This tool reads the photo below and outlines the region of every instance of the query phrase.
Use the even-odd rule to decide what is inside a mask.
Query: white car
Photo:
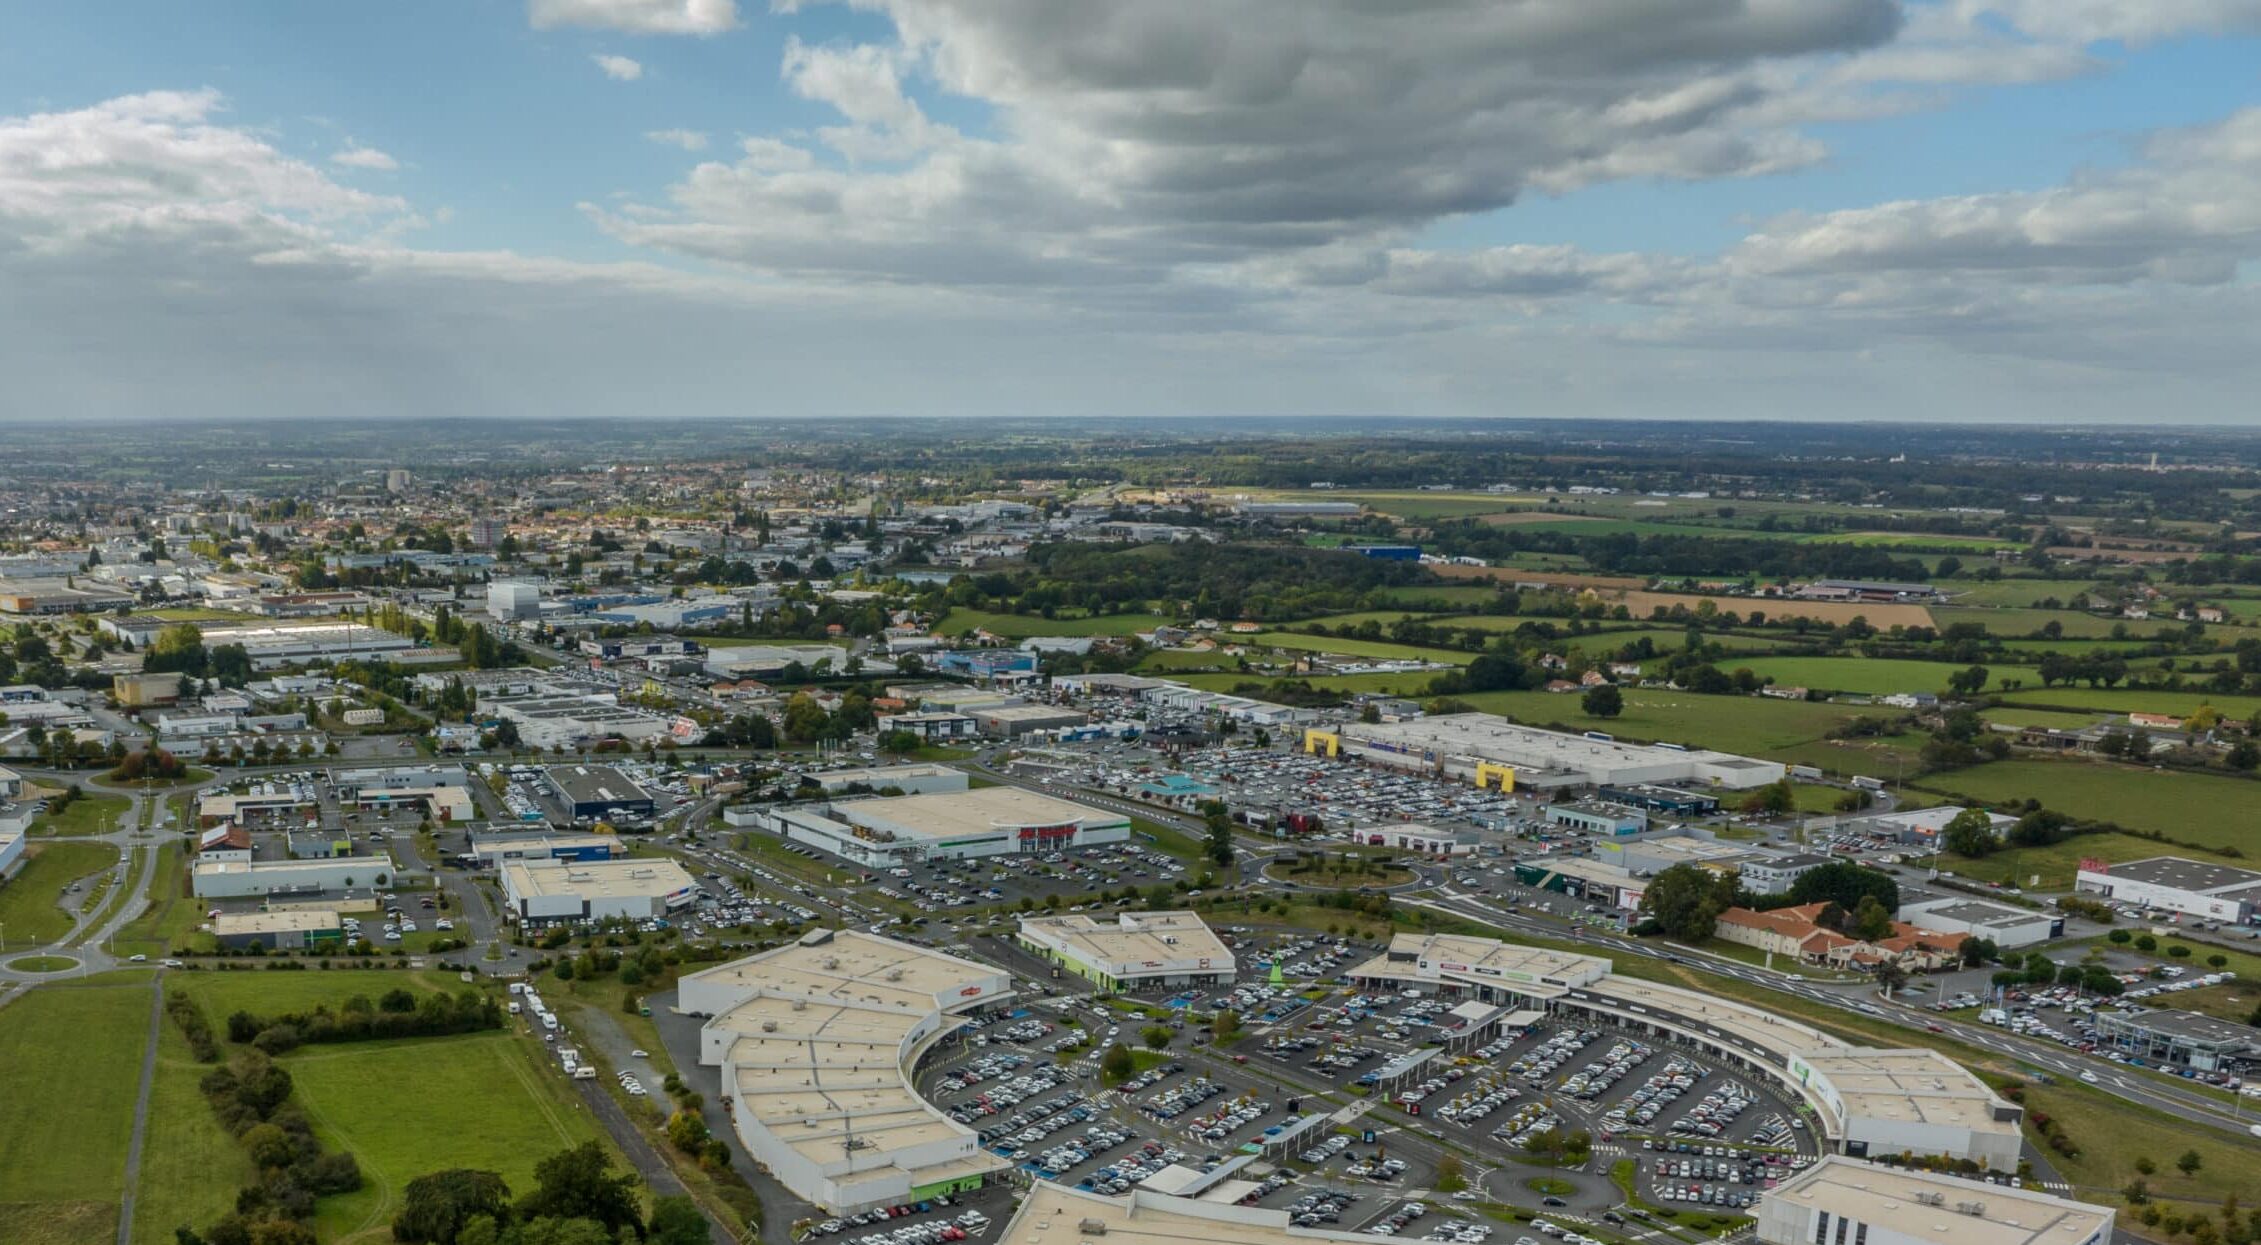
[[[639,1048],[631,1051],[632,1057],[639,1058],[648,1058],[648,1052]]]
[[[136,954],[129,957],[129,961],[133,963],[146,963],[149,957],[145,954]]]

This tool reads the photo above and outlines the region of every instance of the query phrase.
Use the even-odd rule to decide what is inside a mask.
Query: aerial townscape
[[[0,1245],[2261,1245],[2261,0],[54,0],[0,5]]]
[[[276,428],[250,463],[228,427],[119,428],[95,444],[0,428],[11,472],[0,492],[0,1035],[12,1105],[0,1115],[0,1236],[34,1242],[759,1240],[891,1245],[1112,1237],[1682,1245],[1713,1238],[2100,1245],[2117,1232],[2190,1245],[2252,1238],[2240,1191],[2261,1167],[2261,843],[2261,447],[2243,433],[1800,427],[1682,424],[1398,423],[1193,429],[898,422],[882,425],[403,426],[387,437]]]

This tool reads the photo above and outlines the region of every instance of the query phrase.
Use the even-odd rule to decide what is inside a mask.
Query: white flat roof
[[[1232,953],[1202,919],[1193,911],[1124,912],[1107,921],[1084,914],[1022,917],[1022,932],[1042,938],[1087,964],[1108,967],[1209,958],[1221,967],[1230,967]]]
[[[1827,1156],[1765,1195],[1767,1199],[1829,1212],[1833,1216],[1944,1245],[2081,1245],[2114,1222],[2111,1210],[2041,1193],[1955,1177],[1877,1166],[1835,1155]],[[1944,1204],[1927,1204],[1920,1195],[1936,1195]]]
[[[944,839],[987,835],[1017,827],[1124,822],[1124,816],[1010,786],[1002,786],[955,792],[936,792],[898,797],[840,801],[833,805],[833,814],[852,824],[909,838]]]
[[[508,888],[517,896],[575,895],[602,898],[664,897],[693,887],[691,875],[672,861],[652,857],[602,861],[508,861],[501,868]]]
[[[1927,1049],[1880,1050],[1863,1048],[1807,1052],[1800,1056],[1808,1066],[1824,1076],[1842,1100],[1848,1122],[1854,1117],[1965,1128],[1977,1132],[2016,1134],[2020,1128],[2015,1118],[1997,1118],[1997,1109],[2009,1106],[1968,1071],[1937,1052]]]

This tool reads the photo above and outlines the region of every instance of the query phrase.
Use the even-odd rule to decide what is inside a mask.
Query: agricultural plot
[[[1482,710],[1511,715],[1519,721],[1538,724],[1558,722],[1577,730],[1602,730],[1623,739],[1668,742],[1768,757],[1797,745],[1818,741],[1833,727],[1860,714],[1856,707],[1739,696],[1708,696],[1658,689],[1632,688],[1624,691],[1625,711],[1614,719],[1591,718],[1582,712],[1580,695],[1522,691],[1480,693],[1460,698]]]
[[[1386,642],[1349,639],[1335,636],[1318,636],[1282,632],[1265,634],[1255,645],[1266,648],[1325,653],[1382,660],[1428,661],[1457,665],[1467,664],[1475,655],[1464,651],[1428,648]]]
[[[1439,602],[1458,607],[1477,606],[1494,599],[1499,592],[1496,588],[1481,585],[1452,584],[1427,586],[1404,586],[1381,589],[1372,594],[1373,598],[1384,603],[1398,605]]]
[[[1938,551],[1944,553],[1989,553],[2012,542],[1996,537],[1883,531],[1817,533],[1803,538],[1804,543],[1827,543],[1902,550]]]
[[[2205,705],[2225,716],[2246,719],[2261,711],[2261,696],[2223,695],[2194,691],[2171,691],[2060,686],[2043,690],[2031,681],[2009,698],[2018,705],[2051,708],[2082,709],[2121,715],[2133,712],[2160,713],[2187,717]]]
[[[1926,777],[1923,785],[1995,804],[2038,798],[2045,806],[2082,818],[2104,819],[2132,829],[2159,832],[2206,849],[2234,848],[2261,856],[2261,827],[2249,813],[2261,805],[2261,781],[2224,776],[2171,772],[2105,763],[2068,760],[2012,759]],[[2153,844],[2153,854],[2176,854],[2176,847]]]
[[[2051,610],[2024,608],[1979,608],[1952,605],[1933,608],[1933,615],[1941,628],[1961,623],[1976,623],[1985,627],[1989,633],[2006,638],[2031,635],[2050,622],[2058,622],[2065,637],[2107,638],[2113,636],[2115,627],[2125,626],[2125,635],[2144,637],[2155,634],[2162,624],[2155,621],[2136,621],[2105,617],[2071,610]]]
[[[1901,692],[1944,692],[1948,686],[1948,678],[1967,667],[1941,662],[1874,659],[1858,657],[1792,657],[1763,657],[1733,663],[1783,687],[1804,687],[1817,690],[1863,695],[1883,695]],[[2037,681],[2029,670],[2017,667],[1988,665],[1990,688],[1999,688],[2005,679],[2021,679],[2030,684]]]

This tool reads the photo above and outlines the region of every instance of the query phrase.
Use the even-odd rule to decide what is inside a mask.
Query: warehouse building
[[[29,821],[27,816],[20,826],[11,820],[0,826],[0,880],[11,876],[23,858],[27,837],[24,827],[28,827]],[[11,810],[0,810],[0,819],[6,819],[6,814]]]
[[[877,727],[882,734],[900,731],[910,733],[927,743],[973,738],[979,731],[979,722],[971,715],[940,710],[917,710],[877,717]]]
[[[1585,805],[1554,804],[1547,807],[1545,817],[1549,823],[1604,837],[1614,837],[1638,834],[1647,828],[1647,815],[1642,809],[1624,805],[1599,802]]]
[[[816,782],[828,795],[854,788],[882,791],[892,789],[906,795],[966,791],[971,788],[968,773],[942,764],[914,763],[889,766],[879,766],[808,773],[803,777]]]
[[[477,867],[496,868],[508,861],[558,861],[579,862],[611,860],[626,855],[622,841],[613,835],[582,833],[560,835],[543,832],[476,834],[472,835],[470,857]]]
[[[576,821],[649,819],[656,809],[653,796],[613,767],[607,766],[551,766],[545,773],[546,780],[570,818]]]
[[[1977,898],[1944,897],[1903,904],[1898,915],[1905,922],[1943,933],[1967,935],[1990,940],[2004,951],[2031,946],[2064,935],[2065,917],[2051,912],[2028,909]]]
[[[230,644],[244,647],[254,670],[270,670],[318,661],[382,658],[397,661],[418,648],[414,639],[362,624],[342,622],[280,622],[237,626],[202,626],[203,641],[208,649]],[[452,650],[425,649],[418,656],[428,660],[454,659]]]
[[[748,645],[729,647],[709,647],[705,663],[707,671],[721,679],[770,679],[796,665],[812,672],[822,663],[833,669],[844,669],[850,655],[845,649],[830,645]],[[864,670],[875,673],[891,671],[894,667],[865,659]]]
[[[902,867],[932,859],[962,859],[1011,854],[1039,854],[1123,841],[1129,838],[1129,818],[1011,786],[839,802],[825,806],[772,809],[768,826],[791,840],[820,849],[866,868]]]
[[[1229,985],[1235,974],[1235,960],[1231,951],[1195,912],[1182,911],[1122,912],[1110,920],[1083,914],[1021,917],[1019,929],[1019,944],[1043,959],[1092,982],[1105,991],[1162,987]]]
[[[1029,704],[1008,704],[977,711],[973,715],[981,732],[989,737],[1011,740],[1037,733],[1064,730],[1083,725],[1089,721],[1088,715],[1080,711],[1061,707]]]
[[[796,1196],[836,1216],[973,1190],[1012,1165],[983,1149],[975,1131],[950,1119],[919,1095],[913,1082],[921,1061],[970,1014],[1011,1000],[1011,978],[996,969],[921,947],[851,930],[819,930],[789,945],[682,977],[677,1006],[706,1019],[700,1034],[700,1063],[718,1068],[732,1126],[752,1157]]]
[[[2251,924],[2261,903],[2261,872],[2175,857],[2162,856],[2115,864],[2099,860],[2083,861],[2076,878],[2076,892],[2101,896],[2116,903],[2138,905],[2226,923]]]
[[[279,895],[301,895],[385,887],[395,879],[395,866],[388,856],[362,856],[318,860],[242,861],[201,861],[192,869],[192,893],[200,898],[234,898]]]
[[[1350,723],[1334,731],[1312,730],[1306,733],[1305,750],[1355,757],[1383,767],[1426,772],[1509,790],[1555,791],[1583,787],[1692,783],[1738,790],[1756,788],[1782,779],[1787,771],[1783,764],[1713,751],[1619,742],[1597,733],[1575,735],[1520,725],[1491,714],[1461,713],[1390,723]]]
[[[1842,1152],[1848,1156],[1947,1155],[1970,1159],[1993,1171],[2016,1171],[2022,1148],[2022,1108],[1997,1096],[1974,1075],[1937,1052],[1926,1049],[1885,1050],[1848,1048],[1793,1054],[1788,1067],[1792,1075],[1806,1080],[1832,1104],[1836,1116],[1843,1122]]]
[[[1763,1245],[2055,1245],[2110,1245],[2116,1214],[2111,1207],[2078,1202],[2033,1190],[1908,1169],[1881,1167],[1839,1156],[1827,1156],[1766,1193],[1756,1208],[1756,1239]]]
[[[289,909],[269,912],[224,913],[213,919],[213,930],[222,949],[238,950],[256,947],[276,951],[336,949],[344,944],[343,924],[337,912],[323,909]]]
[[[601,861],[507,861],[499,867],[509,918],[521,922],[629,920],[642,921],[660,917],[695,900],[695,881],[682,867],[670,861],[651,857]]]
[[[127,593],[104,588],[79,586],[69,578],[28,579],[0,579],[0,613],[23,615],[50,615],[106,611],[130,607],[136,599]]]
[[[615,692],[568,685],[542,684],[521,694],[482,695],[478,706],[482,712],[512,723],[524,745],[537,748],[580,747],[613,739],[636,743],[666,736],[672,724],[670,717],[619,704]]]

